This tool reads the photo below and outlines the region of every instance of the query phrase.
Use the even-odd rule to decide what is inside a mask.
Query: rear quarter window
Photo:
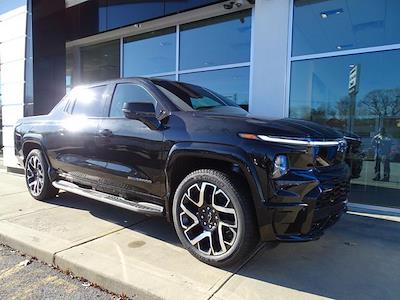
[[[77,89],[76,91],[72,92],[72,96],[76,99],[74,105],[72,112],[73,115],[83,115],[89,117],[104,117],[104,108],[106,99],[105,95],[106,89],[106,85],[101,86],[96,86],[94,87]]]

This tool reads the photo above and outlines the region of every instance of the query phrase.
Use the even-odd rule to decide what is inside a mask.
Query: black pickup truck
[[[346,142],[341,134],[329,128],[310,122],[290,119],[268,120],[254,117],[226,98],[208,89],[185,83],[150,78],[129,78],[76,87],[47,115],[22,118],[15,127],[15,142],[16,156],[25,168],[27,188],[34,199],[43,200],[56,196],[60,189],[148,215],[163,215],[172,222],[183,245],[197,258],[209,264],[221,267],[236,263],[244,259],[259,241],[309,241],[319,238],[325,229],[334,223],[346,209],[350,172],[345,160]]]

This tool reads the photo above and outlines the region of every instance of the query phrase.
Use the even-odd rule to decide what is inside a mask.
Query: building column
[[[48,114],[66,93],[66,33],[65,10],[65,0],[32,0],[32,31],[33,63],[33,103],[33,115]]]
[[[26,47],[27,34],[26,34],[28,10],[26,4],[21,6],[13,7],[0,15],[0,82],[3,135],[3,142],[4,165],[8,167],[18,167],[14,152],[14,126],[18,119],[24,117],[25,103],[25,69]]]
[[[280,118],[288,116],[287,94],[289,81],[288,74],[289,36],[290,32],[291,0],[257,0],[253,12],[252,37],[252,61],[250,103],[249,107],[252,114],[269,118]]]

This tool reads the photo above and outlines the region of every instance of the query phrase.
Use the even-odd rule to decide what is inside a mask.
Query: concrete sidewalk
[[[217,269],[199,262],[181,247],[172,226],[161,218],[150,218],[71,194],[62,193],[56,198],[46,203],[33,200],[26,190],[22,176],[0,173],[0,242],[82,277],[110,291],[132,297],[174,299],[306,299],[314,298],[398,299],[400,294],[400,217],[386,218],[381,216],[348,214],[320,240],[315,242],[294,244],[280,244],[275,247],[261,245],[256,253],[246,264],[226,270]]]

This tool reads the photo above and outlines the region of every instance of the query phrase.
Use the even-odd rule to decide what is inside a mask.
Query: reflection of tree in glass
[[[362,105],[366,106],[367,110],[370,114],[378,116],[381,120],[385,117],[400,115],[400,89],[381,89],[379,90],[374,90],[370,92],[365,96],[361,102]]]
[[[349,116],[350,108],[350,97],[348,96],[343,96],[336,104],[337,110],[339,118],[345,119],[345,118]]]
[[[312,108],[311,111],[309,120],[322,124],[326,124],[329,125],[330,121],[336,119],[336,110],[329,105],[325,106],[320,106],[316,108]],[[337,127],[336,123],[335,125],[330,125]]]

